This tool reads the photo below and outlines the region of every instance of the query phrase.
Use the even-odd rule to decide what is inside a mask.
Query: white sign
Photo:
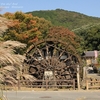
[[[51,71],[45,71],[44,74],[45,79],[52,79],[53,77],[53,72]]]

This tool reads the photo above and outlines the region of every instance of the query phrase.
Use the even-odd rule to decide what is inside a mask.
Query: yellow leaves
[[[38,37],[36,37],[30,40],[29,41],[30,44],[38,41]]]
[[[24,20],[25,18],[25,14],[21,12],[17,12],[14,14],[14,18],[19,20],[20,22]]]
[[[25,14],[25,16],[30,18],[33,19],[33,15],[31,13],[29,14]]]
[[[3,16],[9,19],[13,19],[14,18],[14,14],[7,12],[3,15]]]
[[[33,33],[39,30],[38,29],[37,27],[33,28],[27,32],[32,33]]]
[[[27,41],[28,37],[29,39],[29,34],[25,33],[18,34],[17,32],[16,36],[18,41],[23,41],[21,42]]]
[[[30,24],[35,25],[36,24],[36,20],[30,20]]]

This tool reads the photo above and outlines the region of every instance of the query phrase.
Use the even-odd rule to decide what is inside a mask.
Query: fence
[[[0,85],[0,100],[8,100],[5,95],[3,95],[2,85]]]
[[[86,90],[92,89],[97,88],[95,89],[100,89],[100,80],[91,80],[93,81],[86,79]]]
[[[69,88],[73,88],[75,91],[75,79],[71,80],[36,80],[32,81],[26,80],[28,81],[24,80],[20,80],[18,84],[18,89],[21,89],[21,87],[25,87],[34,88],[46,88],[46,89],[54,87],[59,88],[64,88],[62,87]]]

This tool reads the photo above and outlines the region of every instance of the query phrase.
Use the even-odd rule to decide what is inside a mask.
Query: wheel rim
[[[45,72],[51,73],[52,72],[53,79],[72,79],[76,77],[76,74],[77,70],[76,72],[77,63],[79,63],[79,57],[74,49],[71,48],[71,46],[58,40],[58,41],[53,40],[49,39],[47,40],[41,41],[31,46],[28,50],[26,54],[26,58],[25,63],[29,66],[28,69],[29,73],[38,79],[44,79]]]

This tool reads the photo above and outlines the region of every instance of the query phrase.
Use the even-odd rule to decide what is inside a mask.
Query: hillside
[[[63,26],[69,28],[71,30],[78,28],[79,28],[85,25],[86,27],[86,25],[100,23],[100,18],[89,16],[79,13],[65,10],[59,9],[55,9],[57,10],[46,10],[44,11],[40,10],[42,11],[37,11],[29,12],[27,13],[32,13],[33,16],[37,16],[41,18],[42,17],[46,19],[47,20],[51,21],[53,25],[58,26]]]

